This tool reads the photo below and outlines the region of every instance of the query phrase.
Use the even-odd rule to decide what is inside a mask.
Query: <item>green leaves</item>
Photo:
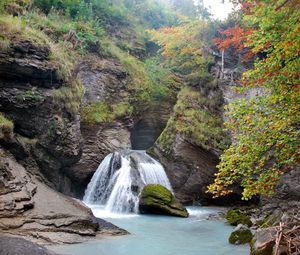
[[[255,96],[234,101],[229,106],[227,127],[233,134],[234,143],[223,153],[216,178],[214,183],[208,187],[208,191],[217,196],[226,195],[231,192],[233,186],[239,184],[244,188],[243,199],[248,199],[255,195],[272,195],[282,174],[290,170],[300,157],[299,142],[300,133],[299,129],[300,121],[299,71],[300,67],[299,56],[299,30],[300,4],[292,5],[288,4],[276,11],[275,6],[279,6],[280,1],[276,1],[271,6],[268,0],[261,0],[251,8],[252,13],[244,14],[244,18],[247,22],[249,29],[253,28],[253,33],[248,36],[245,46],[250,47],[253,53],[264,53],[266,57],[256,60],[254,68],[243,74],[243,83],[250,89],[258,90]],[[254,1],[243,1],[249,3]]]

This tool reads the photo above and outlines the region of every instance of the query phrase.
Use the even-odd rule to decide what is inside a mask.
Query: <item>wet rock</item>
[[[76,181],[77,189],[83,193],[87,185],[103,159],[110,153],[114,151],[118,151],[123,149],[130,148],[130,135],[129,131],[123,124],[119,123],[113,123],[109,125],[89,125],[81,124],[81,130],[83,139],[82,148],[82,154],[78,162],[63,169],[68,175],[72,177],[72,180]]]
[[[22,238],[20,238],[9,236],[0,236],[0,255],[21,255],[19,254],[26,255],[57,255],[57,254],[39,245],[26,240]]]
[[[150,184],[145,186],[141,194],[139,204],[139,209],[140,213],[160,214],[173,216],[184,217],[188,217],[188,213],[186,209],[178,202],[174,196],[168,189],[161,185]]]
[[[82,153],[80,159],[76,164],[68,166],[63,170],[77,183],[77,187],[82,195],[83,191],[102,160],[111,152],[130,148],[131,146],[129,130],[132,124],[132,120],[128,116],[109,123],[81,123],[82,145]],[[83,107],[91,103],[104,102],[111,105],[126,101],[129,95],[127,83],[128,81],[128,75],[120,64],[116,61],[103,59],[94,56],[78,65],[78,76],[85,88],[85,92],[82,103]]]
[[[241,224],[239,224],[233,231],[230,235],[229,239],[229,243],[234,244],[241,244],[250,243],[252,239],[252,235],[253,236],[250,229],[246,226]]]
[[[116,226],[109,222],[99,218],[97,218],[97,221],[99,225],[100,233],[102,232],[106,234],[119,235],[124,235],[129,234],[129,232],[123,229]]]

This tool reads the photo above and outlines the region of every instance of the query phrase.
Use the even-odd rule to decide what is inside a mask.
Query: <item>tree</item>
[[[152,40],[160,46],[162,55],[165,59],[166,64],[175,72],[180,74],[191,82],[194,79],[196,84],[198,79],[205,80],[209,79],[208,67],[213,61],[212,56],[205,50],[208,46],[212,36],[210,27],[208,23],[204,21],[187,21],[180,26],[174,27],[164,27],[158,30],[152,30],[148,31]]]
[[[243,25],[249,32],[244,39],[242,32],[240,40],[236,38],[235,42],[239,41],[242,47],[248,47],[253,54],[263,53],[265,57],[256,59],[254,68],[244,73],[242,81],[245,89],[254,89],[258,92],[255,97],[236,100],[228,106],[228,117],[227,126],[234,134],[234,142],[222,155],[214,183],[208,187],[208,191],[217,196],[226,195],[231,192],[234,185],[239,184],[244,188],[243,198],[248,199],[255,195],[272,195],[282,174],[288,171],[299,161],[300,155],[299,145],[300,101],[299,93],[300,81],[300,60],[299,55],[300,35],[300,2],[296,0],[285,1],[279,0],[264,0],[256,1],[247,0],[241,1],[243,16]],[[218,44],[223,48],[229,41]]]

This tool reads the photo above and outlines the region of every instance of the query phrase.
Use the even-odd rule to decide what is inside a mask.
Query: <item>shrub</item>
[[[13,132],[14,126],[13,122],[9,120],[1,113],[0,114],[0,139],[8,139],[11,135]]]

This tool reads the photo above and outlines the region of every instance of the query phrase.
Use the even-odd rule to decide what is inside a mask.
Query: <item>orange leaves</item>
[[[222,50],[226,49],[230,47],[234,47],[236,50],[240,52],[244,47],[243,43],[245,40],[245,33],[244,29],[239,26],[241,25],[234,25],[236,26],[227,29],[221,32],[220,33],[226,37],[224,38],[215,38],[214,41],[218,46],[218,48]]]
[[[233,27],[231,27],[225,30],[220,32],[221,36],[217,38],[213,39],[214,43],[217,45],[220,50],[224,50],[229,48],[233,48],[237,53],[241,53],[244,49],[248,48],[246,47],[246,43],[250,41],[249,36],[253,33],[253,29],[249,28],[247,30],[243,28],[238,24]],[[251,50],[248,50],[247,52],[243,54],[243,58],[245,62],[251,59],[254,55]]]

